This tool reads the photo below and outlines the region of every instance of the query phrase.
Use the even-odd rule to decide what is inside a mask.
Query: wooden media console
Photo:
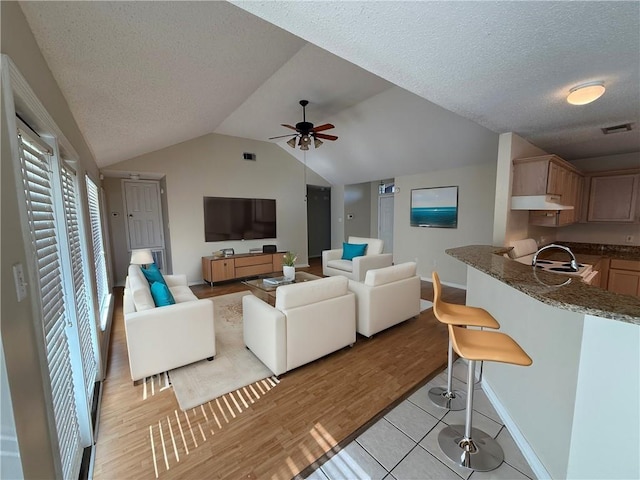
[[[222,257],[214,256],[202,257],[202,265],[203,279],[210,284],[223,281],[238,279],[276,272],[282,273],[282,263],[284,251],[275,253],[239,254]]]

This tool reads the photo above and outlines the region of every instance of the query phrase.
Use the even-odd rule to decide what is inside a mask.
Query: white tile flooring
[[[442,453],[437,441],[439,432],[449,424],[465,424],[465,410],[453,412],[434,406],[430,401],[427,393],[432,386],[446,386],[446,372],[443,372],[401,403],[311,474],[307,479],[320,480],[356,479],[415,480],[429,479],[474,480],[497,479],[536,479],[534,474],[481,388],[477,385],[474,394],[473,426],[479,428],[497,439],[505,454],[505,462],[495,470],[488,472],[478,472],[457,466]],[[459,359],[454,365],[454,389],[466,391],[467,365]]]

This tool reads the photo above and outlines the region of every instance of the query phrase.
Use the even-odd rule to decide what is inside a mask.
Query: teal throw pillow
[[[143,274],[151,286],[154,282],[158,282],[166,285],[166,282],[158,268],[156,264],[154,263],[148,266],[147,268],[141,267]]]
[[[355,257],[364,256],[368,244],[352,244],[343,242],[343,250],[342,259],[347,260],[351,260]]]
[[[165,283],[153,282],[151,285],[150,290],[156,307],[160,307],[165,306],[172,305],[176,303],[174,298],[171,293],[168,287]]]

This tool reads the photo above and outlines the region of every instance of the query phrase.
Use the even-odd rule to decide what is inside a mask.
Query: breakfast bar
[[[483,245],[473,245],[449,249],[445,253],[467,264],[467,304],[487,309],[501,324],[500,330],[512,336],[533,359],[533,365],[525,370],[493,362],[484,366],[483,388],[539,478],[640,478],[640,460],[638,454],[640,436],[640,297],[616,294],[582,282],[579,277],[569,277],[540,270],[505,257],[508,248]]]

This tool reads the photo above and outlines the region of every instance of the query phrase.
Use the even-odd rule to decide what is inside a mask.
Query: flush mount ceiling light
[[[573,105],[585,105],[590,103],[601,97],[605,91],[604,82],[591,82],[589,83],[580,85],[572,88],[567,97],[567,102]]]

